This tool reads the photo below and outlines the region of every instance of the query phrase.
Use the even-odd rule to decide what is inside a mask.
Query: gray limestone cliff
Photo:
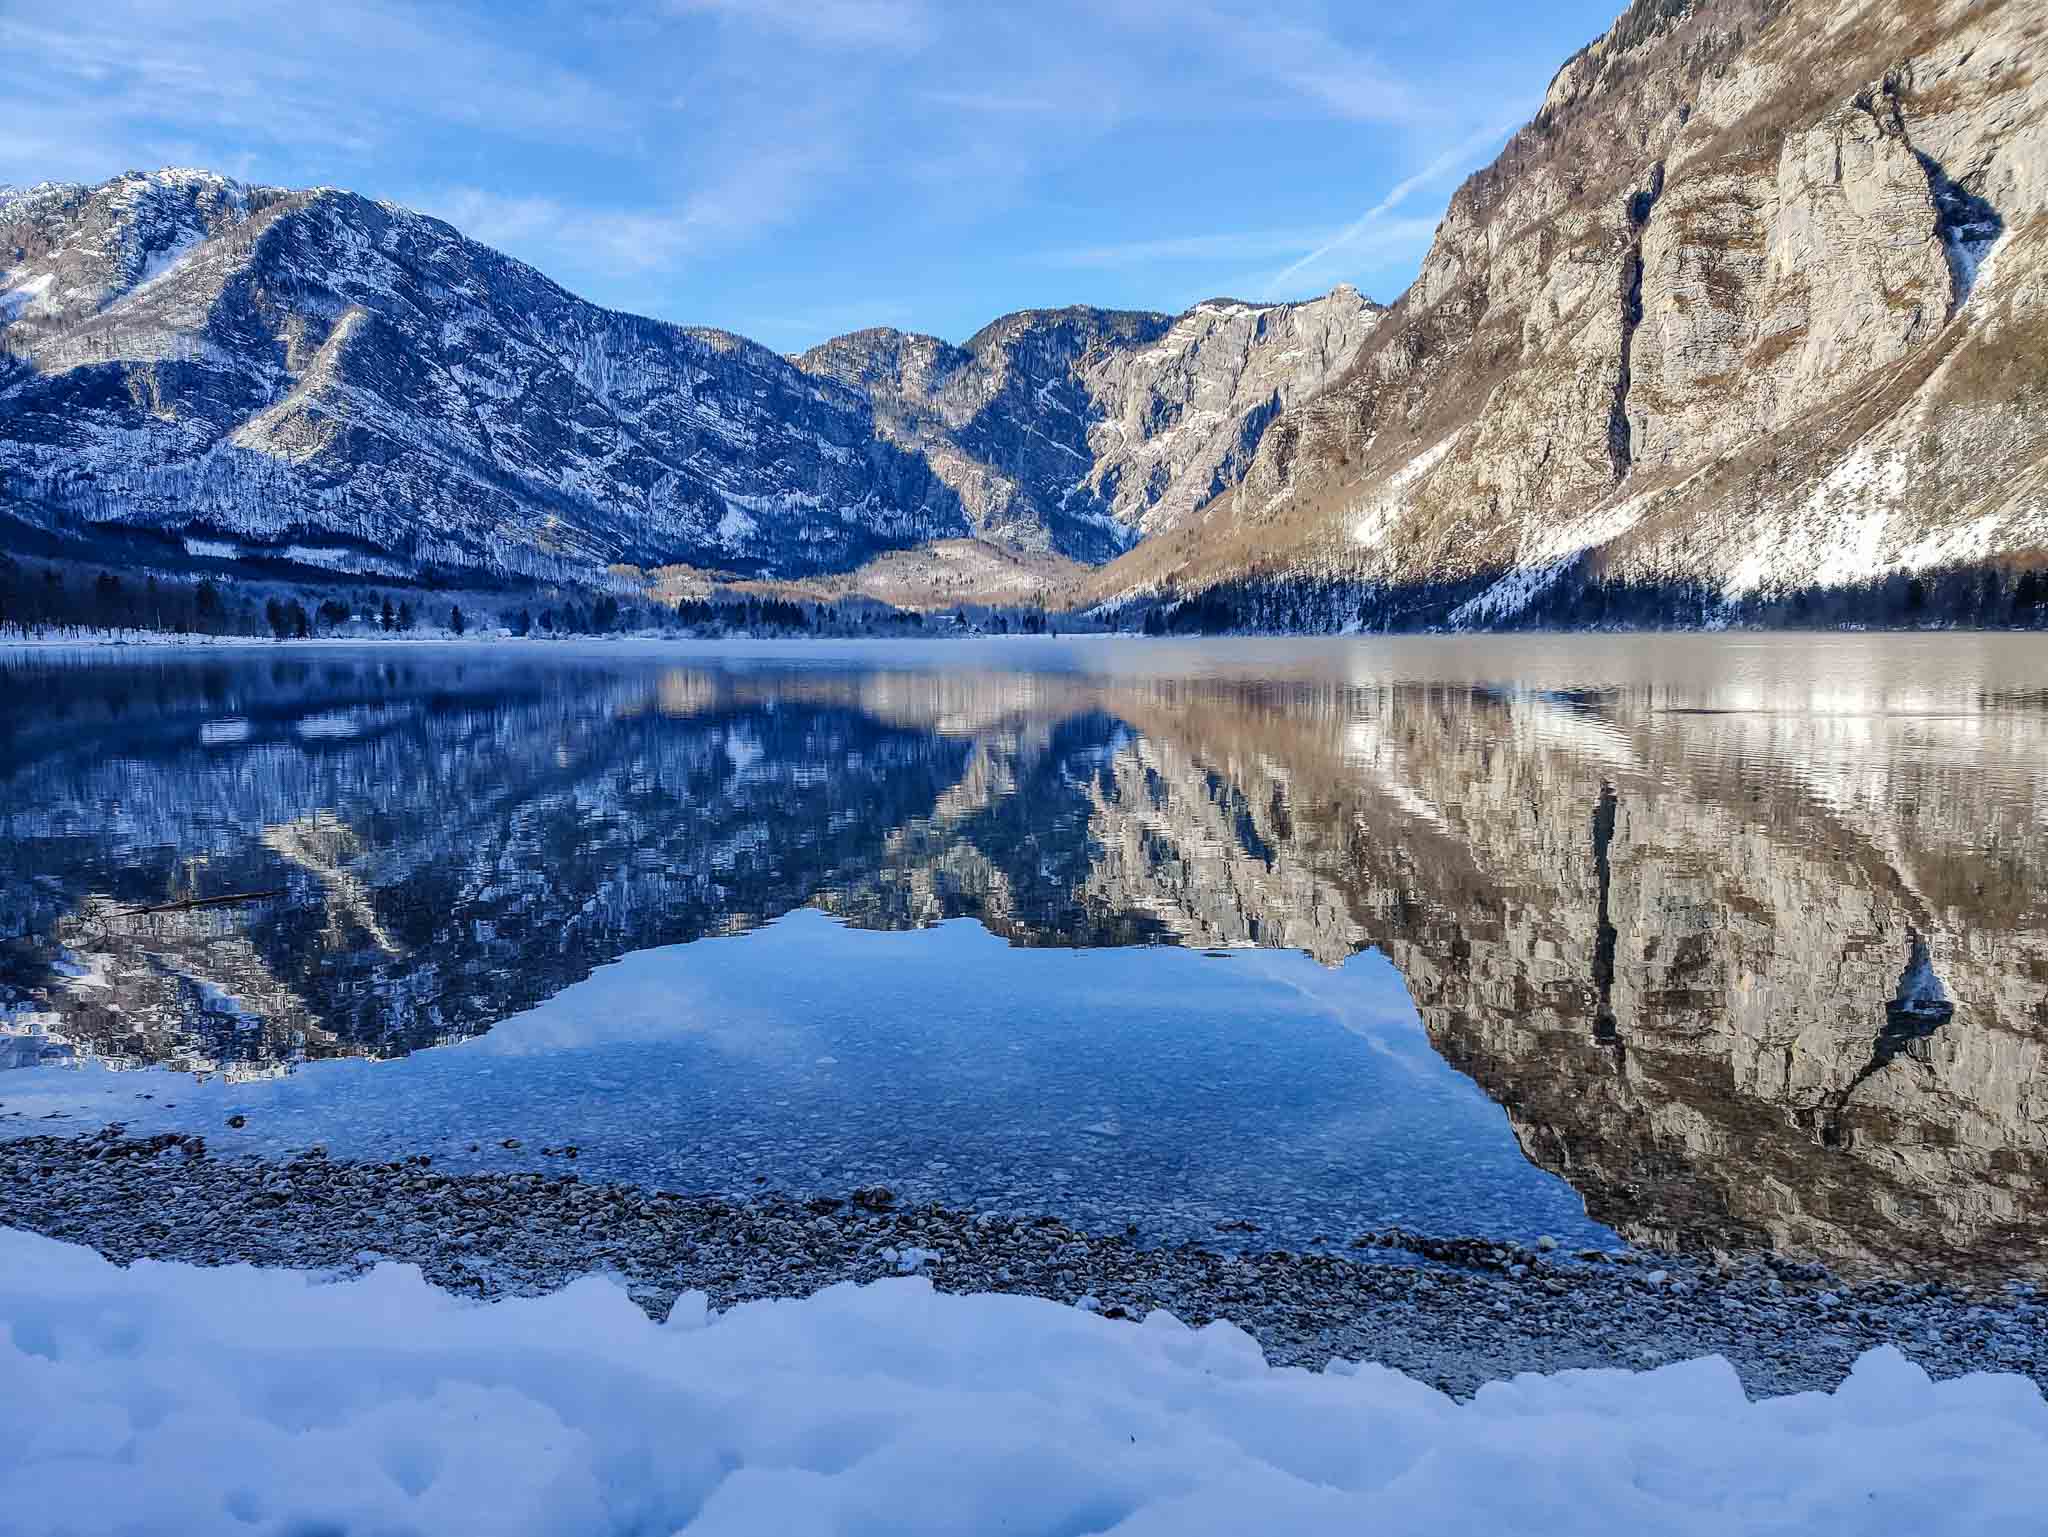
[[[1208,503],[1188,540],[1139,548],[1098,577],[1098,599],[1222,597],[1243,623],[1274,622],[1259,600],[1286,583],[1320,585],[1329,600],[1304,623],[1464,627],[1642,617],[1701,621],[1954,570],[2019,573],[2043,562],[2048,530],[2048,84],[2037,71],[2048,15],[2038,0],[1823,3],[1819,0],[1636,0],[1611,31],[1560,70],[1537,117],[1455,195],[1419,277],[1380,323],[1347,376],[1273,423],[1241,483]]]
[[[1002,318],[956,349],[934,338],[883,330],[853,333],[803,354],[801,366],[864,392],[875,401],[877,428],[887,440],[922,457],[959,499],[977,536],[988,541],[1095,561],[1117,555],[1141,537],[1176,527],[1245,472],[1269,421],[1339,376],[1360,350],[1382,311],[1346,285],[1324,297],[1299,304],[1257,305],[1231,300],[1209,300],[1178,316],[1085,309],[1023,312]]]

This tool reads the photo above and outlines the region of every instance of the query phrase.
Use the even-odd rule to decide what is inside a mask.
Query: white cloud
[[[494,42],[489,29],[387,3],[272,10],[231,0],[103,0],[39,22],[0,14],[0,77],[13,115],[34,118],[50,138],[92,126],[91,138],[143,146],[165,137],[250,142],[354,159],[415,133],[420,121],[480,125],[514,139],[581,144],[608,142],[629,131],[621,102],[572,69]],[[147,160],[131,151],[102,175]],[[167,136],[159,126],[169,117],[178,127]]]
[[[1411,123],[1439,115],[1440,104],[1389,73],[1375,58],[1345,44],[1318,26],[1301,22],[1290,23],[1268,14],[1238,16],[1223,12],[1197,10],[1189,19],[1208,30],[1226,55],[1248,71],[1274,81],[1296,94],[1304,103],[1339,119],[1387,123]]]
[[[510,13],[476,0],[373,0],[286,10],[264,0],[93,0],[93,4],[0,7],[0,181],[86,180],[167,163],[200,164],[286,185],[332,184],[414,203],[608,302],[697,307],[674,276],[686,272],[715,318],[789,309],[759,292],[744,262],[778,238],[816,273],[779,272],[783,293],[903,282],[872,252],[892,238],[923,271],[1002,232],[1009,264],[1115,274],[1115,298],[1164,306],[1181,287],[1279,298],[1417,256],[1431,226],[1404,206],[1469,162],[1467,147],[1497,133],[1467,58],[1415,46],[1459,24],[1430,18],[1395,27],[1323,0],[1067,0],[616,0],[594,12],[554,3]],[[1263,145],[1299,133],[1311,159],[1370,189],[1398,143],[1453,146],[1346,228],[1287,166],[1220,168],[1240,124]],[[864,231],[867,270],[842,279],[833,251],[838,228]]]

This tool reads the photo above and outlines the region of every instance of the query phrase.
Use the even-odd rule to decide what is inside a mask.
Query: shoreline
[[[1048,634],[931,628],[887,633],[853,631],[806,634],[734,632],[704,635],[653,630],[527,635],[475,627],[462,634],[422,629],[400,634],[366,633],[286,637],[146,631],[60,635],[0,635],[0,654],[57,652],[325,650],[415,646],[489,648],[653,647],[750,645],[899,647],[904,644],[982,642],[1161,641],[1172,646],[1243,642],[1353,642],[1492,639],[1508,642],[1539,638],[1731,637],[1956,636],[1973,637],[2048,636],[2041,626],[1934,624],[1895,626],[1847,624],[1815,628],[1733,623],[1719,626],[1597,626],[1515,629],[1224,631],[1148,635],[1134,630],[1080,627]]]
[[[211,1265],[241,1263],[355,1275],[384,1260],[416,1264],[435,1286],[479,1300],[550,1293],[587,1274],[611,1274],[657,1320],[683,1291],[702,1290],[716,1309],[757,1298],[805,1296],[834,1283],[921,1274],[944,1292],[1029,1294],[1133,1320],[1160,1308],[1193,1325],[1224,1317],[1252,1334],[1273,1364],[1320,1368],[1335,1359],[1379,1362],[1463,1398],[1491,1379],[1581,1367],[1645,1368],[1711,1354],[1729,1359],[1752,1397],[1837,1387],[1862,1352],[1890,1342],[1938,1379],[1980,1371],[2020,1372],[2048,1390],[2048,1301],[2018,1282],[1989,1301],[1931,1284],[1840,1281],[1821,1268],[1759,1255],[1728,1266],[1690,1255],[1565,1250],[1389,1231],[1325,1250],[1226,1253],[1197,1246],[1140,1249],[1123,1237],[1082,1232],[1055,1217],[904,1206],[880,1186],[836,1196],[692,1197],[559,1174],[443,1174],[426,1162],[345,1164],[317,1149],[286,1160],[210,1156],[200,1138],[170,1134],[130,1139],[112,1128],[81,1138],[32,1137],[0,1143],[0,1223],[88,1246],[122,1264],[145,1258]]]

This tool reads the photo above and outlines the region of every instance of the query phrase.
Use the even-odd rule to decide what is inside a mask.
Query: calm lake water
[[[0,1068],[0,1136],[125,1124],[202,1130],[216,1149],[434,1157],[438,1166],[566,1169],[686,1190],[836,1190],[882,1181],[913,1197],[1062,1215],[1164,1241],[1335,1242],[1392,1222],[1435,1232],[1755,1249],[1930,1276],[2048,1270],[2048,645],[2035,637],[1924,636],[1502,637],[1468,640],[416,647],[0,656]]]

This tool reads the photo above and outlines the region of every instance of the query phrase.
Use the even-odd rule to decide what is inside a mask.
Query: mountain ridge
[[[441,220],[339,189],[278,190],[175,167],[94,185],[45,183],[0,199],[0,511],[88,560],[118,534],[138,550],[202,561],[278,558],[355,575],[591,579],[613,564],[697,566],[744,575],[799,577],[852,569],[881,553],[973,536],[1026,553],[1105,560],[1133,543],[1132,524],[1187,470],[1215,478],[1242,461],[1242,417],[1271,415],[1272,401],[1196,400],[1212,372],[1234,387],[1263,340],[1240,323],[1239,354],[1193,365],[1179,352],[1103,371],[1187,318],[1071,306],[999,316],[962,347],[880,330],[852,333],[790,360],[730,331],[658,321],[588,305],[530,266],[470,240]],[[1258,382],[1280,401],[1320,383],[1371,306],[1345,296],[1345,328],[1298,369],[1259,364]],[[1123,492],[1124,459],[1198,410],[1218,444],[1148,458],[1146,484]],[[876,399],[873,350],[910,348],[945,364],[952,395],[926,397],[899,366]],[[1148,414],[1141,431],[1098,430],[1125,406]],[[1212,316],[1190,341],[1214,345]]]

